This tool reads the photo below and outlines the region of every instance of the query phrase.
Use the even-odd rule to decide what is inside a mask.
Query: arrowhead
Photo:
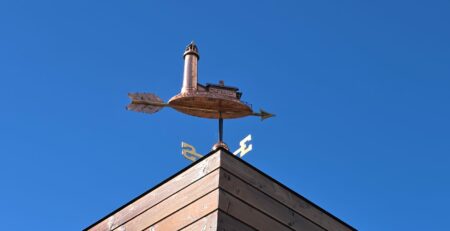
[[[260,110],[259,116],[261,117],[261,120],[264,120],[271,117],[273,117],[276,115],[267,112],[261,109]]]

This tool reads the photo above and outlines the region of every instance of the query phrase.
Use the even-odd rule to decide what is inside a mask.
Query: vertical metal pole
[[[221,112],[219,112],[219,143],[223,143],[223,120]]]
[[[220,116],[219,121],[219,142],[222,143],[223,141],[223,120]]]
[[[219,112],[219,119],[218,117],[219,125],[219,139],[218,143],[217,143],[213,146],[212,150],[217,150],[217,148],[223,148],[227,150],[229,150],[228,146],[223,142],[223,120],[221,112]]]

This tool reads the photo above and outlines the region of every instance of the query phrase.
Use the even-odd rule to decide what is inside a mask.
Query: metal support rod
[[[222,112],[219,112],[218,120],[219,122],[219,141],[213,146],[212,150],[217,150],[219,148],[223,148],[227,150],[229,150],[228,146],[223,142],[223,123]]]
[[[222,119],[221,114],[220,112],[219,123],[219,142],[223,142],[223,117]]]

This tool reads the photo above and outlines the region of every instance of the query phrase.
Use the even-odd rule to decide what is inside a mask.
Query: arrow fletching
[[[150,93],[130,93],[128,94],[129,98],[133,101],[128,105],[127,105],[126,109],[129,110],[137,112],[141,112],[151,114],[155,113],[161,110],[166,105],[161,98],[160,98],[154,94]]]

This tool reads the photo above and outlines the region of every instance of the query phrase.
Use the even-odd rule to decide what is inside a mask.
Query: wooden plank
[[[232,217],[221,211],[216,210],[216,211],[204,217],[190,225],[182,229],[181,231],[254,231],[256,230],[247,225]]]
[[[218,208],[219,188],[201,198],[193,203],[178,211],[155,224],[145,229],[147,231],[165,231],[178,230],[183,228],[191,224],[212,212]],[[143,230],[141,229],[126,229],[127,231],[138,230]]]
[[[241,161],[236,159],[229,154],[221,150],[221,162],[220,166],[230,172],[237,176],[247,183],[255,187],[261,191],[267,194],[271,197],[279,201],[288,207],[311,220],[322,227],[326,230],[341,231],[351,231],[352,229],[325,213],[315,206],[279,184],[273,181],[269,178],[263,175],[254,169],[248,166]]]
[[[219,167],[220,158],[219,152],[212,155],[191,167],[162,185],[154,189],[122,209],[118,211],[113,215],[108,218],[103,220],[99,223],[88,230],[95,231],[101,231],[112,230],[126,222],[139,214],[155,205],[187,186],[205,176]]]
[[[196,200],[201,197],[218,188],[219,168],[210,174],[204,177],[187,187],[158,204],[142,213],[121,226],[119,226],[127,230],[142,230],[147,227],[153,224],[188,205]]]
[[[270,197],[236,177],[234,176],[224,169],[220,169],[219,187],[236,197],[244,201],[253,207],[272,217],[285,225],[290,227],[295,230],[321,231],[325,230],[308,220],[291,209]]]
[[[263,213],[239,200],[235,197],[228,193],[220,189],[219,202],[219,209],[225,213],[240,220],[240,221],[253,227],[257,230],[284,231],[293,230],[268,216]]]
[[[219,211],[218,214],[218,225],[217,231],[254,231],[257,230],[247,225],[232,217],[221,211]]]
[[[204,217],[190,225],[180,230],[183,231],[217,231],[218,221],[218,212],[217,210],[213,212]]]

